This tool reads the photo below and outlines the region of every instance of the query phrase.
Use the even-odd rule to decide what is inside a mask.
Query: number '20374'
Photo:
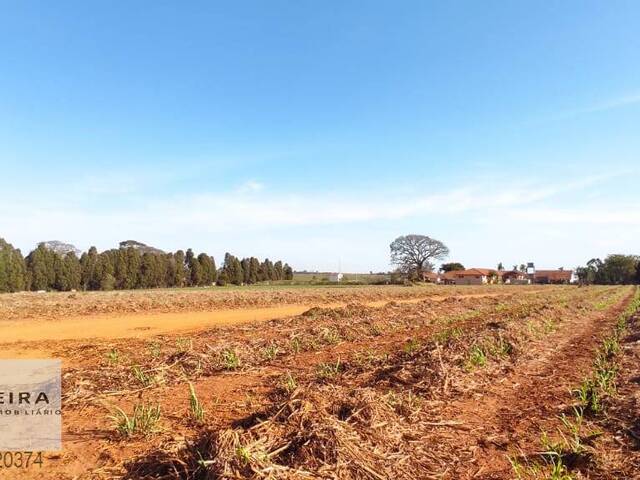
[[[43,461],[42,456],[42,452],[36,452],[26,451],[24,452],[0,452],[0,468],[28,468],[31,466],[35,466],[42,467]]]

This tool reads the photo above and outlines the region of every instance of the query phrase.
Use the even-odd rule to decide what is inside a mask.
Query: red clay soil
[[[630,320],[621,342],[621,349],[617,385],[617,394],[605,401],[606,413],[601,420],[595,422],[594,428],[602,432],[594,447],[599,459],[598,464],[590,466],[588,473],[590,479],[596,480],[621,479],[640,479],[640,318],[640,312]]]
[[[507,455],[529,454],[541,451],[540,437],[542,432],[554,432],[561,414],[570,412],[573,402],[571,392],[592,368],[595,352],[603,340],[612,330],[618,317],[630,299],[628,294],[614,309],[602,314],[578,316],[566,321],[558,332],[551,338],[532,344],[525,357],[503,376],[493,376],[487,385],[472,392],[467,397],[452,401],[442,412],[442,417],[464,425],[445,433],[443,440],[450,444],[458,453],[458,461],[443,478],[460,479],[513,479],[514,473]],[[637,374],[639,367],[637,362],[632,370]],[[635,472],[640,476],[640,469]]]
[[[532,341],[516,361],[495,371],[472,373],[473,380],[465,384],[466,391],[457,397],[442,395],[440,402],[433,402],[434,434],[449,452],[447,459],[454,459],[443,472],[417,473],[415,478],[486,479],[514,479],[506,454],[519,448],[528,453],[539,449],[540,429],[547,428],[570,403],[569,389],[576,385],[591,365],[594,351],[628,300],[628,295],[613,308],[562,319],[557,331],[541,340]],[[0,478],[49,478],[55,479],[88,478],[120,478],[123,474],[122,463],[157,449],[168,450],[173,445],[183,445],[185,438],[192,437],[195,430],[187,421],[189,407],[185,380],[156,390],[152,389],[107,398],[126,410],[141,399],[163,405],[163,421],[171,427],[152,437],[121,440],[114,437],[112,423],[106,416],[106,407],[97,403],[66,410],[65,417],[64,455],[50,456],[42,472],[31,471],[18,477],[0,469]],[[313,372],[318,363],[340,355],[347,360],[362,352],[395,348],[410,336],[430,335],[434,330],[428,325],[420,330],[399,332],[382,336],[372,342],[370,338],[356,339],[316,351],[304,352],[238,373],[218,373],[197,379],[196,390],[208,413],[209,428],[226,428],[269,405],[273,388],[281,374],[289,370]],[[76,361],[76,367],[99,370],[98,357],[103,359],[106,344],[98,345],[82,345],[86,352],[72,351],[89,361],[82,366]],[[567,290],[569,296],[581,294],[579,290]],[[627,385],[632,389],[634,379],[630,378]],[[390,315],[394,308],[381,309]],[[502,300],[494,299],[496,309]],[[402,308],[396,315],[407,314]]]
[[[540,290],[541,286],[438,286],[434,285],[404,286],[327,286],[293,287],[287,286],[227,288],[217,287],[190,289],[162,289],[97,292],[49,292],[45,293],[23,292],[0,295],[0,321],[32,319],[64,319],[72,317],[92,317],[101,315],[194,312],[209,312],[218,310],[245,309],[268,307],[281,307],[285,305],[328,305],[337,303],[386,301],[408,299],[438,295],[452,295],[476,293],[493,293],[507,290],[514,292]]]
[[[604,332],[614,323],[618,313],[627,301],[628,296],[604,314],[597,311],[562,320],[560,328],[542,342],[529,344],[527,353],[521,355],[506,376],[494,387],[479,388],[474,392],[467,391],[459,400],[442,395],[440,400],[430,401],[429,414],[433,419],[434,432],[441,431],[440,438],[430,435],[429,444],[439,440],[438,450],[448,447],[450,451],[445,454],[449,465],[441,472],[425,470],[410,478],[514,478],[505,455],[510,443],[529,448],[539,437],[539,430],[529,436],[529,431],[555,417],[556,409],[563,408],[557,401],[580,377],[581,370],[575,371],[572,359],[588,367],[594,350]],[[354,343],[330,349],[296,356],[296,365],[307,372],[321,361],[336,357],[336,353],[343,353],[346,357],[358,353]],[[555,374],[562,378],[554,390],[544,391],[538,400],[536,395],[548,378]],[[384,336],[383,343],[395,345],[397,351],[399,335]],[[129,472],[139,472],[138,468],[146,464],[143,458],[140,463]],[[405,382],[402,378],[394,376],[393,381]],[[466,382],[473,384],[476,379],[465,378]],[[578,355],[573,355],[573,349],[580,350]],[[267,370],[272,373],[276,366],[271,366]],[[444,401],[453,401],[448,408]]]

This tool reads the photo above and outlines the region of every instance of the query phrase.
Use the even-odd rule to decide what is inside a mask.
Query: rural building
[[[507,284],[530,284],[531,280],[529,276],[526,272],[515,270],[509,271],[499,271],[498,274],[500,276],[502,283]]]
[[[441,274],[434,272],[422,272],[422,280],[428,283],[436,283],[438,284],[443,282],[443,277]]]
[[[494,283],[497,278],[497,273],[495,270],[478,268],[471,268],[473,269],[460,270],[448,272],[444,275],[448,275],[456,285],[478,285],[490,283]]]
[[[328,278],[330,282],[338,282],[342,281],[343,277],[343,273],[331,273]]]
[[[441,275],[442,279],[441,277],[442,283],[443,283],[447,285],[454,285],[456,282],[456,271],[449,271],[442,274]]]
[[[557,269],[559,270],[535,270],[533,274],[529,275],[532,279],[533,283],[540,284],[570,284],[573,280],[573,271],[571,270]]]

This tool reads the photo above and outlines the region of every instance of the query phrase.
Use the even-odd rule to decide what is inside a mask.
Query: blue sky
[[[115,2],[21,2],[0,2],[0,235],[27,252],[42,240],[58,239],[105,250],[130,237],[167,250],[190,247],[221,257],[225,252],[287,259],[295,268],[329,270],[363,271],[388,269],[388,245],[396,236],[408,233],[428,234],[444,241],[451,249],[450,259],[481,267],[534,261],[539,267],[572,267],[594,257],[616,252],[639,253],[640,227],[640,3],[632,1],[476,2],[377,1]]]

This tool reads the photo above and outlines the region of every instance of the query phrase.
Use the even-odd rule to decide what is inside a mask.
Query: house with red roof
[[[530,284],[531,280],[528,274],[525,272],[517,270],[510,270],[508,271],[498,271],[498,274],[503,284]]]
[[[557,270],[535,270],[530,276],[532,279],[533,283],[540,284],[570,284],[573,280],[573,270],[566,270],[561,268]]]
[[[498,278],[497,271],[491,269],[477,268],[471,268],[471,269],[451,271],[447,273],[450,279],[457,285],[479,285],[491,283],[496,283]]]

